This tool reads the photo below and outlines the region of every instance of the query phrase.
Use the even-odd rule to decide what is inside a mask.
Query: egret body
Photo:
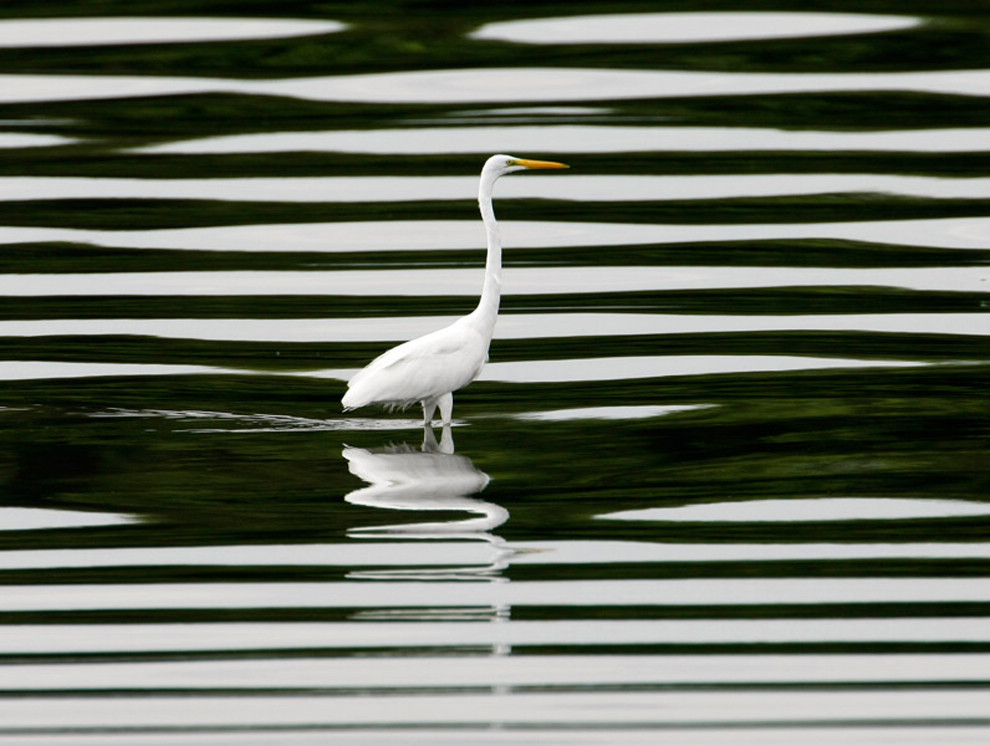
[[[562,163],[524,159],[501,154],[488,158],[481,172],[478,201],[487,236],[487,254],[483,288],[477,307],[470,313],[446,327],[396,346],[375,359],[351,378],[342,401],[345,411],[373,404],[402,408],[419,403],[423,406],[424,424],[429,426],[438,405],[444,425],[450,423],[453,405],[453,392],[467,385],[477,377],[488,358],[488,352],[499,308],[501,288],[501,241],[492,203],[492,187],[499,176],[521,170],[568,168]]]

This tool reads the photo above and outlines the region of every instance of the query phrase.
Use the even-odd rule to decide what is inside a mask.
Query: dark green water
[[[562,22],[604,12],[601,4],[291,3],[45,3],[52,27],[0,28],[0,742],[37,744],[502,743],[985,743],[990,736],[990,409],[986,395],[990,366],[990,14],[961,0],[938,4],[824,2],[750,26],[712,3],[614,3],[607,13],[708,12],[701,19],[637,20],[612,35],[608,18],[578,29]],[[567,161],[569,172],[506,177],[495,190],[506,245],[503,311],[483,378],[456,395],[455,428],[427,445],[415,412],[339,411],[346,376],[389,346],[470,311],[481,284],[484,239],[474,198],[479,167],[492,152]],[[346,24],[217,41],[163,41],[164,25],[141,24],[159,43],[109,44],[105,23],[80,32],[79,16],[134,16],[295,19]],[[558,17],[530,38],[485,23]],[[36,4],[12,2],[0,9],[4,19],[38,18]],[[796,11],[768,2],[744,10]]]

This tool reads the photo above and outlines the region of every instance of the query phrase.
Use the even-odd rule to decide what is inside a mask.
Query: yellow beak
[[[523,166],[529,169],[562,169],[569,168],[569,166],[565,164],[557,162],[526,159],[520,159],[522,158],[513,160],[512,164],[515,165]]]

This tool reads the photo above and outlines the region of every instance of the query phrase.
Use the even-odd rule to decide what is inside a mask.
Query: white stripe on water
[[[557,606],[566,607],[760,606],[765,605],[980,603],[990,600],[990,578],[913,577],[907,578],[733,578],[729,579],[512,581],[467,583],[437,580],[425,586],[420,582],[364,582],[180,583],[45,585],[6,588],[0,600],[0,612],[102,611],[115,610],[213,609],[360,608],[364,609]]]
[[[948,313],[834,314],[775,316],[768,315],[750,316],[620,313],[549,313],[545,314],[501,314],[494,339],[543,339],[609,336],[801,331],[860,332],[895,334],[941,334],[961,336],[990,336],[990,313]],[[415,316],[411,317],[278,319],[270,318],[201,319],[195,318],[124,319],[43,319],[0,321],[0,337],[136,335],[180,339],[251,342],[271,341],[300,343],[319,342],[399,342],[451,324],[457,316]]]

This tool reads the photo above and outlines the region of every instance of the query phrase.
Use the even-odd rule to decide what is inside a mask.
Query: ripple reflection
[[[531,44],[565,44],[682,43],[793,38],[886,32],[914,27],[920,23],[920,19],[905,16],[802,12],[684,12],[680,13],[647,13],[609,14],[510,21],[487,24],[471,34],[471,38]]]
[[[471,539],[496,540],[489,532],[506,522],[510,514],[502,506],[469,497],[487,488],[490,476],[478,469],[469,457],[455,454],[450,426],[443,428],[442,440],[438,445],[431,429],[424,429],[424,442],[422,450],[414,450],[408,443],[372,450],[347,446],[341,451],[351,473],[365,481],[369,486],[350,492],[344,499],[349,503],[371,507],[398,510],[429,511],[466,511],[479,516],[461,520],[403,524],[352,529],[350,533],[355,536],[398,535],[415,538],[449,538],[453,535]]]
[[[982,69],[876,73],[755,73],[664,70],[618,70],[571,68],[505,68],[411,71],[253,81],[222,78],[60,75],[0,75],[0,103],[77,100],[141,96],[216,93],[283,96],[307,100],[364,103],[400,103],[563,102],[680,97],[838,92],[843,91],[910,92],[978,96],[990,96],[990,74]]]
[[[339,22],[292,19],[227,18],[101,17],[75,18],[69,23],[63,18],[25,19],[11,19],[0,22],[0,48],[18,48],[175,43],[281,38],[334,33],[344,29],[345,25]]]

